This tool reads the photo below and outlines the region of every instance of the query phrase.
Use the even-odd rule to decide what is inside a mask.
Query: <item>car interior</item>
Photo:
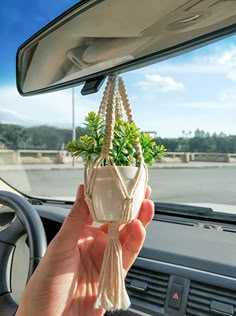
[[[127,0],[89,0],[79,2],[59,16],[22,44],[16,53],[16,83],[19,93],[25,97],[38,95],[82,85],[82,94],[87,95],[98,92],[107,77],[143,69],[170,59],[231,37],[236,33],[236,0],[187,0],[173,1],[149,0],[145,1]],[[236,315],[236,218],[235,205],[218,206],[218,212],[214,211],[212,207],[195,203],[167,203],[156,199],[155,204],[155,216],[148,228],[144,245],[135,262],[128,273],[125,282],[132,305],[127,311],[118,311],[106,315],[171,315],[178,316]],[[59,199],[25,193],[14,186],[14,179],[8,181],[0,170],[1,184],[0,197],[0,316],[12,316],[16,312],[24,287],[46,251],[47,246],[57,233],[70,210],[73,202],[65,198]],[[235,193],[236,181],[234,177],[231,185]],[[159,185],[152,181],[151,186]]]

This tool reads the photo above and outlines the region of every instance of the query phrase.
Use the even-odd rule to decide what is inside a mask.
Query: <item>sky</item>
[[[210,132],[210,134],[223,132],[228,135],[236,135],[236,34],[222,41],[205,47],[179,57],[128,73],[123,75],[134,114],[135,121],[140,128],[145,131],[156,131],[159,137],[178,137],[182,135],[184,130],[186,134],[192,135],[197,128]],[[1,41],[0,58],[0,123],[16,123],[24,125],[40,125],[45,124],[64,127],[71,127],[71,110],[72,94],[70,89],[60,91],[32,97],[21,97],[17,91],[15,81],[15,59],[17,48],[27,39],[57,16],[76,3],[78,1],[72,0],[49,1],[43,0],[25,0],[17,1],[1,0],[0,17],[0,37]],[[84,97],[80,95],[81,85],[75,89],[75,100],[76,124],[81,126],[84,121],[84,117],[89,110],[97,111],[102,95],[102,88],[99,93]]]

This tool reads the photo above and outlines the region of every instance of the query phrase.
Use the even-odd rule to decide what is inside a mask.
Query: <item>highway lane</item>
[[[185,203],[217,203],[232,204],[236,205],[236,166],[231,167],[205,168],[176,168],[164,169],[162,168],[150,169],[149,174],[149,183],[152,188],[152,199],[155,201]],[[78,168],[73,169],[53,168],[55,169],[43,170],[0,170],[1,177],[20,190],[29,194],[37,196],[60,197],[74,197],[78,184],[83,182],[83,170]]]

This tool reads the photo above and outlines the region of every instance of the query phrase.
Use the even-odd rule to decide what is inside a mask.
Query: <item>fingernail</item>
[[[81,184],[81,186],[80,184],[77,192],[77,199],[80,199],[84,197],[84,185]]]

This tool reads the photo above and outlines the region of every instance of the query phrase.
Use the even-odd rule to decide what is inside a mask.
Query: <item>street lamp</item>
[[[74,88],[72,88],[72,139],[73,141],[76,140],[76,135],[75,120],[75,101]],[[75,157],[73,157],[72,160],[72,165],[75,166]]]

